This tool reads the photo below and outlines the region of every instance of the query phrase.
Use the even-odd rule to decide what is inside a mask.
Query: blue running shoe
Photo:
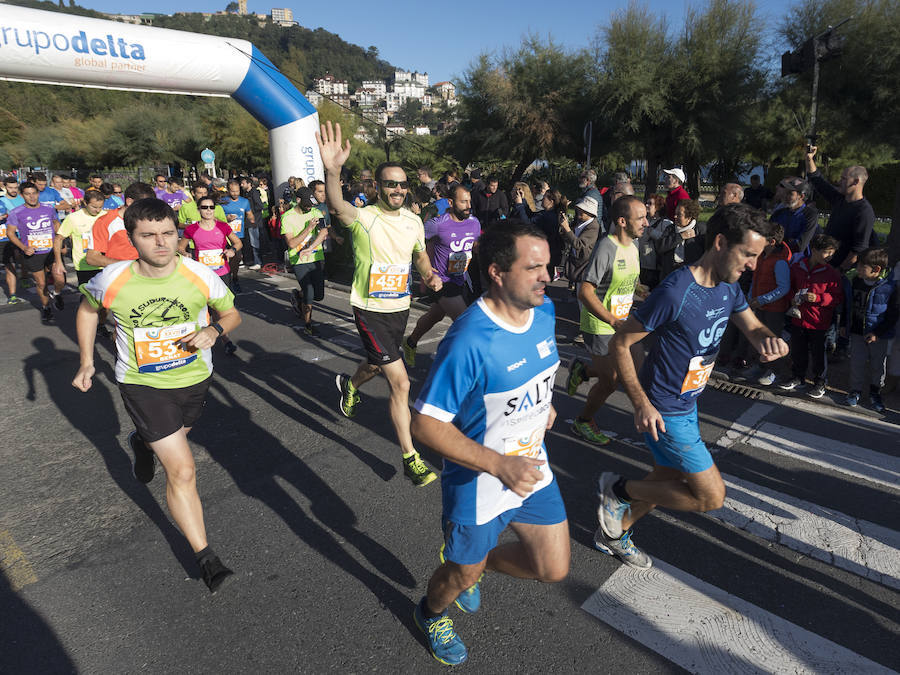
[[[598,480],[597,495],[601,501],[598,507],[598,518],[602,531],[611,539],[619,539],[623,533],[622,520],[624,516],[631,508],[630,502],[621,501],[613,492],[613,486],[620,476],[611,472],[603,472]]]
[[[446,614],[430,619],[425,617],[422,607],[425,598],[416,605],[414,612],[414,622],[426,636],[431,654],[436,660],[447,665],[459,665],[467,660],[467,649],[455,631],[453,621]]]
[[[456,599],[454,603],[459,609],[466,613],[476,613],[480,607],[481,601],[481,593],[480,586],[485,574],[483,572],[478,578],[475,584],[463,591]],[[444,545],[442,544],[439,554],[441,563],[445,563],[444,552]]]
[[[598,528],[595,534],[594,542],[597,549],[608,555],[615,556],[627,565],[640,569],[649,569],[652,565],[652,559],[631,541],[632,530],[630,529],[618,539],[611,539],[606,536],[602,528]]]

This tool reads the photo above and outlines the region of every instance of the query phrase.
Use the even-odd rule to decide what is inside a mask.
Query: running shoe
[[[652,565],[652,560],[649,556],[634,545],[631,539],[632,529],[627,530],[618,540],[607,537],[601,526],[595,533],[594,539],[595,547],[602,552],[619,558],[624,564],[640,569],[649,569]]]
[[[625,514],[631,511],[631,503],[620,500],[613,491],[613,486],[621,476],[612,472],[603,472],[598,480],[597,495],[601,501],[598,507],[598,518],[601,528],[606,536],[612,539],[619,539],[623,534],[622,520]]]
[[[361,398],[355,388],[350,381],[350,377],[344,374],[337,374],[335,380],[336,386],[341,394],[341,398],[339,406],[341,411],[344,416],[350,418],[354,416],[356,406],[361,402]]]
[[[870,393],[870,399],[871,405],[873,410],[879,413],[884,413],[886,408],[884,404],[880,393]]]
[[[228,341],[224,346],[224,351],[226,355],[230,356],[234,355],[237,350],[236,344],[232,341]]]
[[[576,418],[571,427],[573,434],[595,445],[605,445],[610,442],[610,438],[601,432],[593,419],[585,421]]]
[[[847,406],[852,407],[857,407],[861,396],[861,392],[857,391],[851,391],[846,397],[844,402]]]
[[[422,607],[424,600],[416,605],[414,612],[414,621],[419,628],[426,636],[430,652],[435,659],[446,665],[459,665],[467,660],[467,649],[455,630],[452,620],[445,613],[435,618],[426,618]]]
[[[415,486],[422,487],[427,485],[434,481],[437,477],[435,473],[428,468],[418,453],[415,453],[403,458],[404,474]]]
[[[9,305],[13,305],[18,304],[25,302],[23,299],[15,295],[10,295],[7,300],[7,304]]]
[[[826,387],[824,381],[816,381],[807,393],[811,397],[817,399],[822,398],[826,391]]]
[[[569,366],[569,372],[566,383],[567,393],[569,396],[573,396],[577,393],[578,387],[586,380],[585,371],[585,367],[582,361],[578,359],[574,359]]]
[[[459,609],[466,613],[475,613],[480,608],[481,600],[481,592],[480,587],[484,577],[484,572],[478,578],[475,584],[463,591],[456,599],[454,603]],[[444,550],[445,546],[442,544],[439,552],[439,556],[441,563],[445,563]]]
[[[53,301],[55,306],[57,310],[64,310],[64,301],[62,295],[55,290],[55,288],[50,287],[47,292],[49,298]]]
[[[212,594],[214,594],[234,578],[234,572],[225,566],[215,554],[204,559],[199,563],[203,579]]]
[[[48,306],[42,308],[42,312],[41,319],[44,322],[50,322],[53,318],[53,313],[50,307]]]
[[[402,342],[403,354],[404,360],[408,368],[414,368],[417,348],[412,346],[408,342],[408,338],[405,338]]]
[[[310,337],[318,337],[319,333],[318,329],[311,323],[305,323],[303,330],[304,334]]]
[[[787,391],[792,391],[802,386],[804,382],[799,378],[794,377],[784,381],[780,382],[777,386],[781,389]]]
[[[128,437],[128,442],[134,457],[132,467],[133,476],[140,482],[144,484],[149,484],[152,480],[155,474],[155,455],[149,447],[138,435],[135,430]]]
[[[773,371],[769,370],[763,373],[757,380],[757,384],[764,386],[771,386],[775,381],[776,377]]]
[[[572,341],[573,345],[583,347],[585,346],[584,338],[582,334],[580,333],[574,337]]]
[[[291,294],[290,300],[292,309],[297,315],[302,317],[302,311],[301,307],[302,299],[302,295],[298,289],[292,289]]]
[[[261,265],[256,263],[249,266],[248,269],[253,271],[257,271],[261,269]]]

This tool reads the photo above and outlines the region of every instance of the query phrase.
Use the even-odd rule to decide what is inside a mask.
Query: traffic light
[[[842,52],[845,38],[830,30],[821,35],[807,40],[800,48],[793,52],[785,52],[782,56],[781,76],[784,77],[791,74],[797,74],[812,69],[816,62],[820,63],[838,57]]]

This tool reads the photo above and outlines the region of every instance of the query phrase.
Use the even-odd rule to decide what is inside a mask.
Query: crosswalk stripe
[[[812,464],[894,489],[900,488],[900,458],[880,453],[852,444],[772,423],[765,422],[754,432],[749,435],[744,442],[754,447],[778,454],[801,459]]]
[[[656,560],[652,569],[641,571],[623,565],[582,605],[582,609],[691,672],[714,675],[725,673],[892,673],[889,669],[824,638],[665,563]]]
[[[724,507],[706,514],[739,529],[890,587],[900,589],[900,532],[759,486],[732,476],[722,475],[728,489]]]

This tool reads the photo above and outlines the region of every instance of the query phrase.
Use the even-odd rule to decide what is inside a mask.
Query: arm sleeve
[[[466,399],[476,386],[483,369],[484,359],[477,339],[473,339],[462,330],[453,330],[459,324],[455,324],[441,343],[426,381],[414,405],[415,409],[420,413],[444,422],[451,422],[457,415]]]
[[[822,177],[821,172],[817,170],[815,172],[808,174],[808,179],[815,189],[820,194],[831,204],[833,204],[843,198],[843,195],[832,185]]]
[[[93,249],[105,255],[108,249],[108,230],[107,225],[104,219],[98,219],[94,224],[92,228],[92,235]]]
[[[606,245],[606,239],[595,246],[589,262],[582,275],[582,281],[589,283],[594,286],[599,288],[610,269],[615,255],[615,248]]]
[[[887,308],[880,321],[873,331],[876,336],[881,337],[893,329],[900,317],[900,290],[895,286],[889,299]]]
[[[835,275],[829,280],[826,286],[826,290],[821,295],[820,306],[825,307],[839,305],[843,300],[843,284],[841,275],[835,271]]]
[[[413,247],[413,254],[425,250],[426,246],[425,234],[424,227],[420,218],[416,217],[417,223],[417,233],[416,240]]]
[[[79,290],[91,305],[96,308],[102,307],[103,299],[107,285],[102,277],[107,276],[102,273],[92,277],[87,283],[79,285]]]
[[[234,296],[218,275],[210,271],[210,273],[207,277],[209,292],[208,305],[219,311],[225,311],[234,307]]]
[[[762,305],[766,305],[785,296],[790,290],[790,270],[787,261],[783,260],[778,260],[775,264],[774,270],[776,281],[776,288],[769,292],[757,298],[758,302]]]
[[[807,219],[805,229],[799,242],[799,251],[805,251],[810,244],[811,240],[818,231],[818,210],[814,205],[810,204],[805,206]]]
[[[434,217],[427,220],[424,224],[424,236],[426,240],[430,239],[438,235],[438,229],[437,225],[438,217]]]
[[[223,222],[216,220],[216,228],[225,236],[226,240],[232,232],[231,227],[227,224]],[[187,228],[185,232],[187,236]]]
[[[853,243],[850,250],[855,253],[860,253],[868,248],[874,224],[874,211],[867,203],[867,208],[862,208],[858,214],[853,230]]]
[[[64,237],[71,236],[74,232],[74,225],[72,221],[73,214],[71,214],[64,219],[57,231],[57,234]]]

